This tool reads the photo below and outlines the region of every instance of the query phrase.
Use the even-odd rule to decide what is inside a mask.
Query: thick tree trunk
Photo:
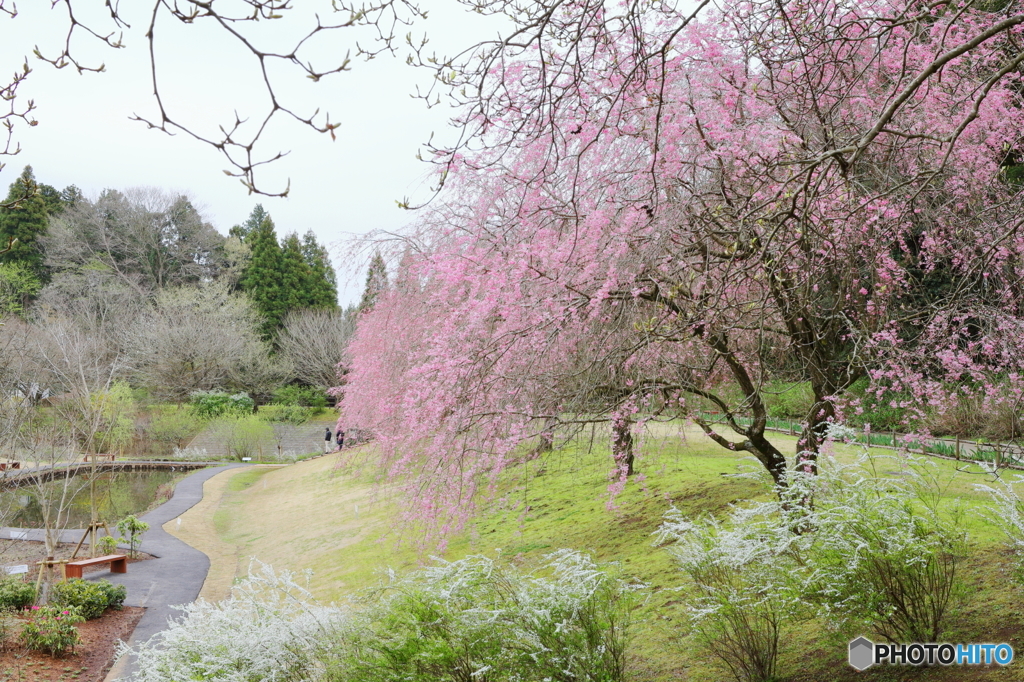
[[[615,417],[612,421],[612,453],[620,474],[624,471],[626,476],[631,476],[635,473],[634,464],[633,438],[631,433],[632,421],[625,417]]]
[[[545,418],[543,429],[538,437],[536,446],[527,454],[526,459],[531,460],[535,459],[543,454],[550,452],[554,449],[553,430],[558,420],[552,417]]]
[[[832,401],[818,398],[809,412],[805,422],[804,428],[797,443],[797,463],[810,468],[809,473],[817,473],[817,460],[822,444],[826,441],[828,425],[833,422],[836,415],[835,406]]]
[[[787,461],[785,456],[769,441],[764,436],[763,429],[757,432],[752,429],[748,434],[748,438],[742,445],[742,449],[747,451],[754,455],[768,471],[776,486],[783,487],[787,486]]]
[[[553,450],[553,430],[556,420],[550,417],[545,419],[544,429],[538,437],[538,443],[535,449],[535,453],[539,455]]]

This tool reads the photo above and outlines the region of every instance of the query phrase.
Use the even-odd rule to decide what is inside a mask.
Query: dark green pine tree
[[[45,184],[38,184],[39,192],[45,203],[48,215],[52,216],[60,214],[66,209],[74,206],[85,199],[80,189],[76,185],[71,185],[62,190],[58,191],[55,187]]]
[[[375,252],[369,266],[365,288],[358,309],[361,312],[368,312],[372,310],[380,294],[384,292],[388,286],[388,277],[385,263],[379,252]]]
[[[284,279],[284,255],[278,242],[274,223],[267,213],[258,205],[249,219],[259,215],[260,221],[252,230],[247,232],[244,239],[251,249],[251,258],[241,278],[241,287],[249,296],[263,317],[261,331],[265,339],[273,340],[290,303],[289,298],[288,287]]]
[[[39,191],[31,166],[26,166],[21,175],[10,186],[9,192],[3,206],[0,210],[0,250],[5,249],[12,238],[18,240],[9,251],[0,257],[0,262],[20,263],[29,269],[33,275],[41,281],[46,281],[46,270],[44,264],[44,255],[37,240],[48,230],[48,217],[46,201]]]
[[[335,273],[327,249],[317,242],[314,234],[311,229],[304,235],[302,243],[302,255],[311,273],[311,277],[307,286],[308,307],[317,308],[337,309],[337,285]]]
[[[312,307],[310,285],[313,275],[303,256],[301,243],[296,233],[291,233],[285,237],[282,247],[282,282],[283,294],[287,302],[287,310],[292,310]]]

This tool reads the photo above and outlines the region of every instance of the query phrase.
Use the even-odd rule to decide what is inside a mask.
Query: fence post
[[[955,459],[959,461],[961,458],[961,444],[959,435],[956,435],[955,446]]]

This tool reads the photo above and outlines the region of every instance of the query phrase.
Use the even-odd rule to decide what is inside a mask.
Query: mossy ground
[[[730,505],[771,495],[757,477],[734,475],[757,470],[752,461],[709,442],[694,429],[657,424],[643,441],[638,469],[642,475],[614,498],[608,493],[610,458],[600,433],[505,471],[499,488],[461,532],[449,539],[442,556],[446,559],[497,551],[525,564],[558,547],[586,550],[601,562],[618,562],[619,570],[650,585],[650,597],[637,614],[634,673],[637,680],[724,680],[730,677],[691,642],[686,624],[684,579],[666,550],[654,545],[653,534],[672,505],[688,516],[723,513]],[[395,527],[398,508],[387,487],[375,485],[371,446],[278,469],[251,469],[234,475],[212,520],[223,543],[280,569],[312,570],[311,591],[323,601],[336,601],[379,582],[384,567],[405,571],[429,560],[418,550],[417,531]],[[950,642],[1020,642],[1024,626],[1021,590],[1010,583],[1012,561],[1000,544],[1001,534],[985,517],[989,498],[975,487],[990,478],[953,462],[928,460],[945,503],[960,502],[967,510],[967,526],[973,539],[973,552],[964,572],[971,598],[948,632]],[[1024,664],[998,669],[943,669],[873,668],[859,674],[845,664],[847,633],[832,636],[818,623],[806,623],[786,631],[780,672],[783,679],[804,682],[819,680],[923,680],[1024,679]],[[878,476],[901,476],[902,460],[886,451],[876,451]],[[793,451],[796,439],[782,435],[772,437],[783,451]],[[860,450],[839,446],[834,454],[841,460],[852,459]]]

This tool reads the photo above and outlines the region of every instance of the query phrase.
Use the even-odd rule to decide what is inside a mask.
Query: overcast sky
[[[264,152],[291,152],[257,177],[269,190],[282,190],[290,178],[291,190],[287,199],[252,196],[240,182],[223,174],[230,166],[215,150],[182,134],[171,137],[128,119],[132,114],[153,115],[157,109],[152,96],[145,33],[149,19],[142,2],[120,3],[132,27],[124,36],[125,49],[111,50],[80,34],[73,46],[86,64],[106,64],[106,73],[79,75],[73,67],[57,70],[32,56],[35,45],[46,55],[59,52],[67,25],[66,11],[47,2],[19,3],[17,18],[1,18],[0,59],[9,75],[27,59],[33,72],[19,90],[19,98],[35,100],[37,127],[17,126],[14,134],[22,153],[6,159],[0,182],[5,189],[27,163],[33,166],[37,179],[60,189],[74,183],[93,199],[104,189],[149,185],[188,194],[221,233],[245,219],[256,203],[262,203],[275,220],[279,235],[312,229],[331,249],[342,287],[342,304],[357,300],[362,288],[361,274],[342,258],[345,235],[400,227],[414,217],[395,203],[405,197],[422,200],[429,196],[431,169],[415,157],[429,137],[453,140],[444,106],[430,110],[410,95],[416,85],[429,86],[430,74],[404,66],[405,49],[398,58],[380,57],[369,62],[353,59],[350,70],[314,84],[296,71],[281,73],[285,99],[304,115],[319,107],[340,124],[336,141],[282,118],[265,138]],[[217,125],[232,123],[236,109],[242,118],[258,119],[268,103],[259,84],[256,61],[212,26],[183,26],[165,17],[156,26],[161,87],[170,112],[212,135]],[[497,25],[464,13],[450,0],[428,0],[429,17],[408,30],[429,36],[433,50],[448,54],[497,32]],[[318,68],[339,60],[357,41],[370,45],[371,35],[344,28],[326,35],[306,54]],[[282,50],[313,19],[296,15],[246,28],[260,45]],[[318,6],[327,24],[331,3],[302,0],[303,11]],[[91,19],[107,33],[112,29],[102,15]]]

